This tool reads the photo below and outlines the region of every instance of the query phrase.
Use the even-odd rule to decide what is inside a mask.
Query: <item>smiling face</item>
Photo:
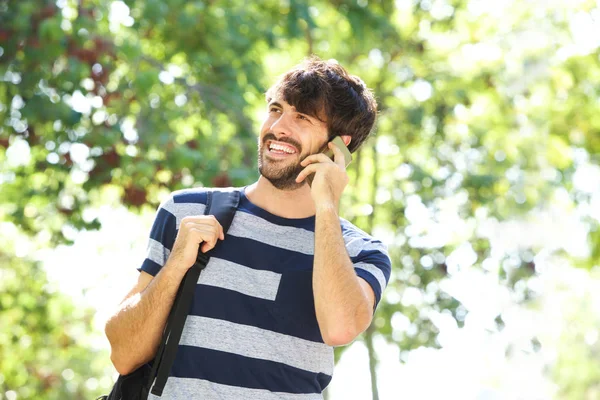
[[[299,184],[294,181],[303,168],[299,163],[309,155],[322,151],[327,145],[328,135],[326,122],[314,116],[301,113],[278,96],[274,96],[268,103],[266,117],[262,125],[258,145],[258,164],[259,172],[274,186],[281,190],[293,190],[303,186],[304,182]]]

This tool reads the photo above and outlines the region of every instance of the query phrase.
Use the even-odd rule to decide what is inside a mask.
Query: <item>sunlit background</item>
[[[0,328],[0,399],[90,399],[109,391],[116,374],[108,358],[108,343],[103,334],[103,322],[136,280],[156,206],[173,190],[193,186],[244,186],[256,180],[256,135],[264,106],[262,94],[277,76],[309,54],[335,59],[366,81],[376,95],[381,109],[375,135],[356,155],[349,169],[350,185],[343,200],[341,215],[388,244],[393,262],[392,276],[371,328],[350,346],[336,349],[335,376],[325,395],[328,400],[361,399],[560,399],[587,400],[600,397],[600,1],[548,0],[510,1],[382,0],[292,1],[106,0],[0,1]]]

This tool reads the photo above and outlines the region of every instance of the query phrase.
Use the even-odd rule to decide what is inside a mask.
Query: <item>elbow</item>
[[[116,336],[111,328],[112,328],[111,322],[110,320],[106,323],[104,331],[107,338],[109,342],[111,351],[110,354],[110,359],[113,365],[117,371],[120,375],[127,375],[135,370],[134,366],[125,359],[119,351],[119,347],[116,341]]]
[[[345,346],[353,342],[364,330],[356,326],[349,326],[345,327],[341,327],[324,332],[322,332],[322,336],[324,343],[330,346],[334,347]]]
[[[149,362],[151,358],[145,357],[132,357],[131,352],[126,349],[122,349],[120,350],[113,347],[111,350],[110,359],[113,365],[119,374],[124,376],[132,373],[146,363]]]
[[[365,314],[364,318],[358,318],[357,320],[343,324],[336,324],[336,326],[329,329],[322,329],[321,332],[324,343],[333,347],[345,346],[351,343],[363,332],[368,328],[373,317],[369,314]]]
[[[324,343],[330,346],[334,347],[345,346],[350,344],[365,330],[360,328],[360,326],[352,324],[348,324],[345,326],[339,326],[326,332],[322,332],[322,335]]]
[[[106,335],[109,339],[111,351],[110,355],[110,359],[117,372],[121,375],[129,375],[146,363],[152,360],[154,353],[148,353],[139,348],[132,348],[131,344],[125,343],[110,339],[110,336]]]
[[[104,333],[112,349],[113,345],[113,334],[112,323],[111,325],[112,320],[110,318],[105,324],[104,329]]]
[[[135,366],[130,363],[127,363],[123,358],[118,356],[118,353],[113,350],[111,353],[110,358],[112,363],[117,371],[120,375],[127,375],[131,373],[136,369]]]
[[[347,334],[331,334],[327,335],[323,335],[323,342],[329,346],[335,347],[344,346],[349,344],[353,342],[357,335],[355,336]]]

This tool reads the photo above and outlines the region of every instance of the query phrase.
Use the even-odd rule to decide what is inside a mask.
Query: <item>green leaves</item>
[[[63,36],[63,31],[60,25],[61,18],[53,17],[55,18],[49,18],[42,21],[39,26],[39,35],[40,39],[44,42],[58,42]]]
[[[3,328],[0,334],[0,368],[2,375],[0,382],[0,393],[14,391],[20,399],[55,399],[68,398],[77,399],[92,398],[102,391],[108,391],[110,380],[102,380],[100,386],[97,377],[112,374],[106,352],[94,349],[89,345],[90,325],[93,314],[93,310],[82,310],[74,305],[69,298],[55,292],[55,288],[50,287],[40,264],[29,259],[16,256],[11,252],[9,240],[9,247],[0,252],[0,324]]]
[[[256,137],[264,109],[264,92],[280,74],[311,53],[335,59],[365,81],[378,98],[380,114],[375,134],[356,155],[349,171],[352,184],[344,200],[345,217],[389,243],[395,273],[387,290],[396,294],[382,301],[375,323],[379,334],[407,351],[420,345],[435,346],[438,329],[428,316],[428,312],[450,313],[461,325],[467,309],[440,288],[440,283],[452,277],[447,258],[464,243],[470,243],[477,258],[472,268],[482,268],[491,251],[489,241],[477,235],[479,225],[488,219],[507,220],[565,198],[565,207],[586,206],[590,193],[582,194],[571,180],[580,165],[600,163],[599,49],[574,53],[567,24],[555,16],[590,12],[583,4],[561,10],[555,4],[535,10],[531,4],[522,4],[499,17],[454,0],[441,9],[430,2],[366,1],[200,1],[128,0],[124,2],[93,0],[78,6],[72,2],[21,0],[0,5],[0,219],[12,222],[32,237],[49,234],[53,244],[71,241],[64,226],[97,230],[99,222],[83,218],[85,209],[95,204],[104,190],[116,190],[130,210],[157,206],[162,192],[198,185],[246,185],[256,178]],[[600,262],[600,223],[588,213],[590,257],[578,263],[589,269]],[[515,290],[535,272],[525,260],[508,272],[500,268],[498,280]],[[27,298],[0,297],[0,305],[22,313],[41,305]],[[60,381],[62,372],[39,372],[36,382],[43,386]],[[549,40],[532,41],[542,21]],[[417,306],[403,299],[406,293],[427,299]],[[411,332],[397,328],[403,325],[406,317]],[[14,373],[21,383],[26,369]],[[77,145],[85,145],[86,151],[78,156]]]

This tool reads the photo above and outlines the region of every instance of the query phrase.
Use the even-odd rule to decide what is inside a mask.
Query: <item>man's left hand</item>
[[[314,174],[311,189],[311,194],[316,206],[334,206],[337,212],[342,193],[349,181],[349,179],[346,171],[344,155],[336,145],[331,142],[327,146],[333,151],[334,157],[334,161],[322,153],[310,155],[301,162],[301,165],[305,167],[296,179],[296,182],[303,182],[309,174]]]

